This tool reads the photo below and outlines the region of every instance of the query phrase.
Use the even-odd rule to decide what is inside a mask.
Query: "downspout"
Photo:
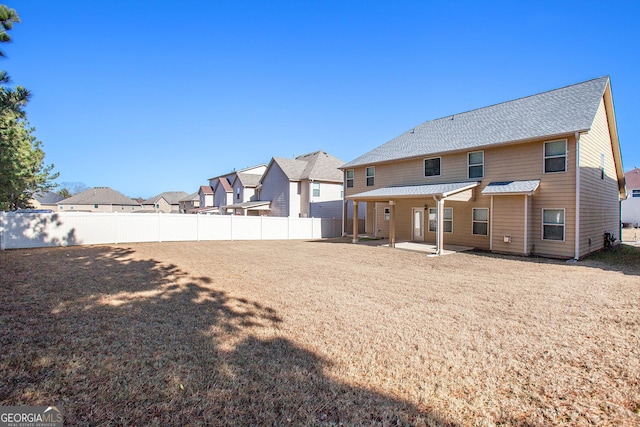
[[[575,244],[574,259],[577,261],[580,255],[580,194],[581,187],[580,184],[580,135],[577,131],[575,134],[576,144],[576,185],[575,208]]]
[[[525,194],[524,199],[524,255],[527,256],[529,255],[528,246],[528,231],[529,233],[528,226],[528,197],[530,196]]]
[[[493,200],[494,196],[492,195],[491,194],[490,203],[490,214],[489,218],[490,220],[490,227],[489,233],[490,241],[490,251],[493,251],[493,218],[494,214],[493,207]]]

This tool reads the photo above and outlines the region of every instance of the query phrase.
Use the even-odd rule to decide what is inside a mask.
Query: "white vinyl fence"
[[[0,212],[0,249],[8,249],[76,245],[142,242],[220,240],[262,240],[317,239],[341,236],[342,219],[233,216],[228,215],[156,214],[134,213],[91,213],[69,212],[47,213],[10,213]]]

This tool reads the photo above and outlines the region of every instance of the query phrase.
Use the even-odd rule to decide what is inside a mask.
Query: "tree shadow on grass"
[[[234,297],[216,289],[215,281],[206,277],[192,277],[175,266],[152,260],[134,260],[130,249],[102,247],[73,247],[2,252],[0,259],[0,272],[4,280],[0,292],[3,303],[0,337],[0,406],[63,404],[67,425],[341,425],[455,425],[449,421],[404,401],[329,378],[324,371],[332,363],[277,334],[280,318],[274,310],[258,301]]]

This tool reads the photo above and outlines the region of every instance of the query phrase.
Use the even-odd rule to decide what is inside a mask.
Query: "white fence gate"
[[[10,213],[0,212],[0,249],[8,249],[76,245],[172,241],[226,240],[273,240],[296,239],[317,239],[341,236],[342,219],[235,216],[231,215],[150,214],[140,213],[91,213],[69,212],[47,213]]]

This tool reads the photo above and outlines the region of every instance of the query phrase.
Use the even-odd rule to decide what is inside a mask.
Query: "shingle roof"
[[[245,173],[240,173],[237,173],[237,178],[244,187],[256,187],[259,183],[262,176],[261,174]]]
[[[441,196],[446,197],[471,188],[478,186],[479,182],[464,182],[437,184],[394,186],[380,188],[349,196],[345,197],[348,199],[376,199],[389,197],[398,198],[413,198],[419,196],[423,197],[434,196]]]
[[[529,181],[513,181],[495,182],[491,182],[483,189],[481,193],[487,195],[514,194],[520,194],[533,193],[538,187],[540,183],[540,180],[531,180]]]
[[[201,192],[206,195],[209,194],[213,194],[214,192],[212,187],[211,186],[201,185],[200,188],[199,193]]]
[[[626,185],[629,190],[634,189],[640,189],[640,169],[636,168],[634,168],[634,169],[626,173],[625,172],[625,177]]]
[[[181,191],[171,191],[167,192],[164,192],[158,195],[148,199],[141,204],[154,204],[163,197],[169,204],[178,204],[180,200],[189,195],[187,192]]]
[[[446,152],[477,148],[509,142],[522,141],[589,130],[591,126],[610,78],[606,76],[566,87],[490,106],[425,122],[342,166],[344,168]]]
[[[305,154],[292,159],[274,157],[273,160],[280,167],[290,180],[294,181],[305,180],[315,180],[322,181],[343,182],[343,177],[342,173],[339,169],[343,161],[323,151],[316,151],[316,152]]]
[[[179,202],[194,201],[200,200],[199,199],[199,192],[195,192],[179,200]]]
[[[124,205],[128,205],[138,206],[139,203],[108,187],[95,187],[77,194],[71,197],[58,202],[60,204],[101,204]]]
[[[233,190],[227,179],[223,177],[219,177],[221,178],[218,178],[218,185],[221,185],[223,188],[225,192],[232,192]]]
[[[37,192],[33,194],[33,198],[41,204],[55,204],[64,199],[65,198],[56,193],[51,191],[45,192]]]

